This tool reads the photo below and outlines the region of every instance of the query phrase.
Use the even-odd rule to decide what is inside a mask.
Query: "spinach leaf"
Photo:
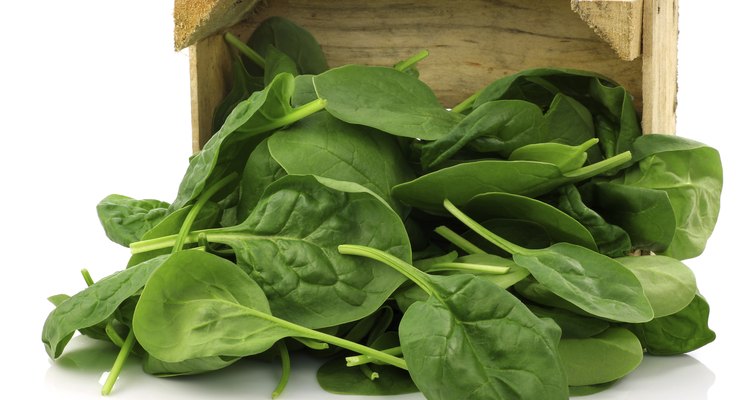
[[[286,129],[271,136],[268,141],[268,148],[272,156],[288,174],[310,174],[337,180],[355,182],[369,189],[387,201],[389,205],[401,215],[405,217],[406,211],[403,205],[392,197],[391,189],[394,185],[413,179],[414,173],[394,138],[366,127],[348,124],[336,119],[326,112],[320,112],[305,119]]]
[[[103,278],[60,304],[48,315],[42,330],[42,340],[48,354],[52,359],[60,356],[68,342],[76,331],[99,323],[111,317],[121,304],[141,290],[153,271],[165,261],[165,257],[161,256]]]
[[[264,73],[264,85],[266,86],[270,84],[276,76],[282,73],[288,73],[294,76],[300,75],[299,74],[297,67],[292,59],[272,45],[269,45],[266,51]]]
[[[642,285],[652,307],[656,318],[673,314],[683,309],[693,301],[697,291],[695,275],[684,263],[666,256],[654,255],[652,256],[634,256],[617,258],[616,260],[634,273]]]
[[[387,396],[419,392],[407,371],[388,365],[371,365],[371,370],[376,374],[377,378],[373,379],[366,375],[359,368],[347,366],[343,358],[335,358],[326,362],[318,369],[316,377],[319,384],[325,391],[336,394],[378,396]]]
[[[294,78],[289,74],[283,73],[276,76],[272,82],[262,91],[255,92],[247,99],[237,105],[219,131],[212,136],[201,151],[191,158],[190,163],[181,183],[177,197],[171,206],[172,211],[180,208],[197,198],[203,190],[233,172],[240,172],[253,148],[262,140],[265,134],[294,122],[322,109],[325,102],[321,99],[292,110],[290,99],[294,89]]]
[[[595,251],[568,243],[558,243],[543,249],[527,249],[512,243],[496,235],[480,225],[446,200],[444,205],[448,211],[466,225],[489,241],[513,255],[513,261],[521,267],[528,270],[533,277],[552,292],[587,312],[597,316],[615,321],[628,322],[645,322],[653,319],[654,314],[640,282],[632,272],[616,261]]]
[[[587,202],[606,220],[624,229],[629,236],[633,248],[647,251],[662,252],[669,246],[675,234],[676,226],[675,215],[670,201],[666,193],[656,190],[607,182],[597,182],[582,188],[583,195],[591,199]]]
[[[658,318],[643,324],[637,324],[629,326],[638,336],[647,352],[654,355],[666,356],[686,353],[698,349],[715,340],[716,336],[715,332],[711,330],[708,324],[710,307],[703,296],[697,294],[689,305],[678,312],[670,315]]]
[[[596,138],[596,133],[593,118],[589,109],[574,98],[558,92],[553,99],[547,111],[545,112],[543,129],[546,135],[545,141],[551,143],[556,143],[574,146],[586,143]],[[593,162],[599,162],[603,157],[600,148],[593,145],[587,149],[588,158]]]
[[[220,356],[206,357],[186,360],[178,362],[165,362],[147,354],[144,359],[143,366],[144,372],[161,377],[167,377],[187,375],[193,375],[218,370],[229,366],[240,360],[240,357],[230,357]]]
[[[268,138],[257,145],[248,158],[242,173],[240,185],[240,196],[236,210],[236,214],[238,221],[244,221],[249,215],[255,207],[266,189],[269,185],[287,174],[280,164],[271,156],[268,146]]]
[[[576,220],[588,229],[595,241],[598,249],[602,254],[612,257],[619,257],[624,256],[630,252],[632,247],[630,238],[626,231],[616,225],[612,224],[607,221],[599,214],[584,203],[578,188],[574,185],[567,185],[559,188],[559,196],[556,203],[556,207]]]
[[[456,125],[445,135],[432,142],[425,145],[421,155],[421,162],[424,168],[430,168],[448,159],[461,149],[473,142],[480,142],[473,146],[474,150],[485,153],[492,152],[503,158],[507,158],[513,150],[531,143],[543,142],[541,129],[543,116],[540,108],[530,102],[515,100],[486,102],[475,109]]]
[[[561,328],[562,334],[562,339],[573,338],[588,338],[602,333],[610,327],[610,323],[601,319],[584,316],[561,308],[549,308],[530,304],[526,306],[536,315],[541,318],[550,318]]]
[[[399,326],[401,348],[415,384],[428,399],[496,399],[500,398],[567,399],[567,381],[556,349],[560,336],[560,329],[551,321],[538,319],[516,298],[505,290],[471,275],[432,276],[389,254],[376,249],[354,245],[343,245],[338,248],[344,254],[355,255],[378,260],[408,277],[429,295],[428,300],[415,302],[405,312]],[[520,348],[526,349],[522,354],[517,353]],[[461,379],[445,379],[451,377],[461,376]]]
[[[579,145],[574,146],[558,143],[551,142],[543,143],[534,143],[518,148],[511,153],[507,158],[512,161],[519,160],[546,162],[555,165],[564,173],[583,167],[588,157],[587,151],[599,141],[595,138],[587,141]]]
[[[328,64],[320,46],[310,32],[284,17],[274,16],[261,22],[251,35],[247,44],[268,60],[269,47],[274,47],[294,61],[297,70],[302,74],[318,74],[328,70]]]
[[[693,258],[701,254],[714,228],[718,218],[723,179],[723,175],[719,153],[713,148],[683,139],[671,139],[676,142],[684,142],[683,146],[692,148],[659,152],[645,157],[632,167],[628,169],[622,177],[614,182],[641,188],[658,190],[668,194],[676,221],[676,232],[664,254],[679,259]],[[662,142],[670,139],[660,138]]]
[[[553,164],[529,161],[486,160],[468,162],[440,169],[394,187],[392,193],[398,199],[409,205],[434,213],[444,214],[442,205],[443,199],[447,199],[461,207],[476,195],[489,192],[502,192],[534,197],[547,193],[562,185],[582,181],[617,167],[630,160],[630,153],[622,153],[617,156],[565,173]]]
[[[224,123],[233,109],[242,101],[248,98],[254,92],[264,89],[264,82],[262,77],[252,76],[247,70],[239,54],[233,51],[232,56],[232,61],[231,88],[229,92],[214,111],[212,125],[212,132],[217,132]]]
[[[295,77],[294,92],[291,99],[291,103],[293,107],[298,107],[311,102],[318,98],[313,83],[313,75],[298,75]]]
[[[485,220],[499,218],[515,218],[520,220],[533,222],[542,228],[550,239],[554,242],[567,242],[579,245],[597,251],[597,246],[590,232],[581,224],[563,212],[548,204],[528,197],[507,193],[491,192],[475,196],[464,206],[464,210],[476,220]]]
[[[445,109],[428,86],[414,77],[391,68],[348,65],[332,69],[313,78],[313,82],[318,96],[327,100],[326,110],[340,120],[353,124],[366,125],[397,136],[434,140],[446,135],[463,117]]]
[[[320,328],[357,320],[375,311],[404,280],[397,272],[379,268],[375,262],[365,263],[357,262],[338,253],[336,246],[347,241],[375,246],[406,260],[411,259],[408,237],[399,217],[380,199],[357,186],[348,185],[351,193],[332,188],[321,178],[289,175],[269,185],[254,211],[238,226],[195,231],[189,235],[188,242],[196,242],[200,236],[211,243],[222,243],[232,247],[238,262],[261,286],[268,297],[273,313],[281,318],[313,328]],[[168,237],[131,245],[135,253],[171,246],[176,238]]]
[[[153,274],[144,288],[134,314],[133,329],[138,342],[151,356],[168,363],[181,363],[187,360],[207,359],[217,357],[242,357],[261,353],[270,348],[279,340],[288,337],[302,337],[336,345],[371,357],[376,360],[405,368],[403,360],[365,346],[298,325],[271,315],[269,304],[260,286],[238,266],[230,261],[203,251],[187,250],[171,254]]]
[[[633,371],[641,362],[643,358],[643,350],[637,337],[627,329],[619,327],[612,327],[599,334],[588,338],[564,338],[560,341],[559,348],[560,356],[566,371],[569,385],[574,386],[584,386],[601,384],[619,379]]]
[[[130,243],[140,240],[144,233],[164,219],[168,213],[169,203],[151,199],[139,200],[121,195],[113,194],[106,197],[97,204],[96,208],[97,214],[108,238],[114,242],[127,247]]]

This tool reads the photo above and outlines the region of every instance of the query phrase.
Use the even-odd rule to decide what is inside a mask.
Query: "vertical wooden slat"
[[[642,123],[644,133],[651,133],[674,134],[676,129],[677,73],[678,2],[679,0],[644,0],[643,55],[643,104]]]
[[[231,72],[230,55],[221,35],[213,35],[189,47],[190,61],[189,59],[191,86],[191,106],[193,139],[192,146],[194,151],[199,151],[213,133],[212,129],[213,111],[217,104],[219,104],[229,89]]]

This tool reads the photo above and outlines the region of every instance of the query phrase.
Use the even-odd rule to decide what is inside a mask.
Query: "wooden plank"
[[[676,129],[677,75],[678,2],[679,0],[644,0],[643,63],[643,102],[642,123],[644,133],[651,133],[674,134]]]
[[[191,106],[193,139],[192,146],[194,151],[199,151],[213,133],[212,124],[214,110],[230,89],[231,63],[229,50],[225,44],[221,35],[216,35],[203,40],[189,47],[189,59],[191,86]]]
[[[571,10],[568,2],[557,0],[524,0],[502,1],[466,0],[459,2],[452,0],[383,0],[372,2],[353,0],[326,1],[322,0],[274,0],[256,8],[246,21],[229,29],[241,38],[246,39],[255,27],[265,18],[276,15],[283,16],[308,29],[319,41],[332,67],[350,63],[373,65],[391,65],[423,49],[428,49],[431,55],[419,65],[421,79],[431,86],[446,107],[453,106],[494,80],[527,68],[548,67],[562,67],[595,71],[616,80],[632,92],[639,108],[641,95],[641,59],[625,62]],[[207,74],[198,73],[194,78],[201,80],[198,86],[204,90],[222,91],[210,94],[210,99],[221,99],[227,89],[225,82],[213,73],[220,70],[229,71],[230,58],[219,59],[214,52],[206,51],[211,60],[201,62],[222,64]],[[201,144],[210,133],[206,133],[207,120],[218,102],[201,98],[195,110],[202,122],[196,141]],[[214,46],[224,46],[216,36],[211,39]],[[197,48],[207,48],[213,46],[202,42]],[[196,57],[202,57],[201,52],[196,51]]]
[[[641,55],[643,0],[571,0],[571,8],[578,13],[585,22],[605,41],[614,49],[620,59],[630,61]]]

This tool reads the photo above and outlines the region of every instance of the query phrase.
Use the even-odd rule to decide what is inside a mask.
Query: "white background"
[[[98,398],[99,375],[110,366],[114,355],[91,343],[76,339],[63,359],[54,365],[47,357],[40,339],[41,326],[51,306],[44,298],[54,293],[75,293],[84,286],[78,271],[86,267],[96,279],[122,268],[128,256],[127,250],[109,242],[103,234],[95,213],[95,204],[107,194],[120,193],[133,197],[172,200],[191,153],[188,67],[187,52],[175,53],[172,48],[172,1],[5,1],[0,12],[0,231],[0,347],[0,397],[8,399],[11,392],[24,398],[73,399]],[[703,256],[687,262],[695,271],[700,289],[712,306],[711,325],[718,335],[717,341],[684,357],[648,358],[636,372],[609,391],[589,399],[642,399],[721,400],[742,397],[746,392],[748,349],[745,330],[748,310],[749,263],[743,256],[748,245],[745,229],[750,225],[746,205],[750,129],[747,123],[749,111],[748,15],[750,8],[745,1],[706,2],[683,0],[680,5],[678,134],[712,145],[721,151],[725,174],[722,210],[717,228]],[[121,399],[154,398],[206,398],[267,399],[275,383],[277,369],[244,364],[230,371],[192,379],[158,379],[143,374],[133,362],[125,370],[112,396]],[[311,365],[304,363],[293,371],[293,380],[282,398],[293,399],[332,398],[317,389]]]

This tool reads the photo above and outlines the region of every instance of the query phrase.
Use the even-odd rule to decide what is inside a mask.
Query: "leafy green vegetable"
[[[653,255],[655,256],[636,256],[617,258],[616,260],[634,273],[643,286],[656,318],[673,314],[678,312],[690,304],[694,298],[697,290],[695,277],[692,271],[680,261],[664,256]]]
[[[376,249],[352,245],[343,245],[338,248],[344,254],[356,255],[378,260],[403,274],[429,294],[428,300],[415,302],[407,309],[399,326],[399,334],[402,350],[414,383],[428,399],[450,399],[465,398],[470,393],[472,399],[523,398],[567,399],[567,383],[556,349],[560,336],[559,327],[547,320],[540,320],[519,301],[505,290],[471,275],[431,276],[397,258]],[[526,349],[522,355],[515,353],[520,347]],[[448,376],[461,376],[461,379],[444,379]]]
[[[127,247],[130,243],[140,240],[145,233],[165,218],[168,213],[169,203],[151,199],[139,200],[125,196],[114,194],[106,197],[97,204],[96,208],[98,216],[107,236],[114,242]]]
[[[444,136],[461,120],[461,116],[445,109],[439,102],[430,88],[416,78],[391,68],[349,65],[332,69],[313,78],[313,82],[318,96],[327,100],[326,110],[338,119],[349,123],[369,126],[397,136],[433,140]]]
[[[295,63],[296,69],[302,74],[318,74],[328,70],[328,64],[319,44],[310,32],[287,19],[277,16],[273,16],[263,21],[253,32],[248,42],[249,46],[267,59],[271,46],[284,54]]]
[[[560,341],[559,350],[570,386],[596,385],[617,380],[628,374],[640,364],[643,358],[643,351],[637,337],[627,329],[618,327],[612,327],[595,336],[587,338],[565,338]]]
[[[550,163],[555,165],[564,173],[583,167],[587,159],[588,155],[586,151],[598,142],[598,139],[594,138],[575,146],[552,142],[544,143],[534,143],[516,149],[509,155],[508,159],[512,161],[518,160],[537,161]]]

